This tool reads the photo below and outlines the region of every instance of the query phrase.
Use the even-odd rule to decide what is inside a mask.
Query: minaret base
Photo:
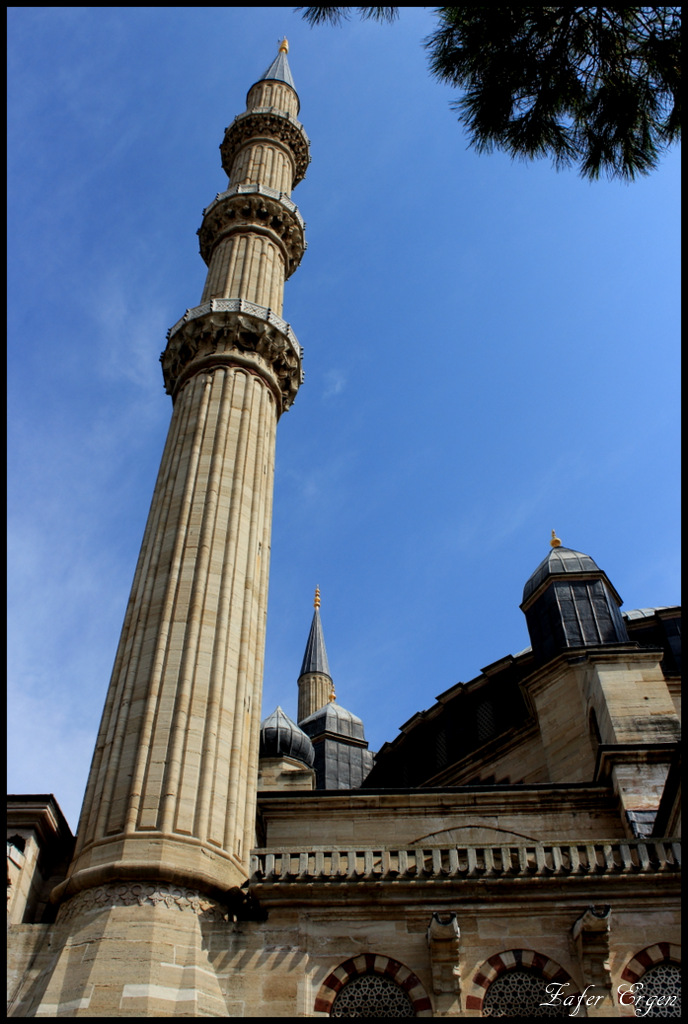
[[[11,1016],[139,1017],[236,1016],[217,972],[229,942],[228,910],[221,904],[189,888],[140,883],[120,883],[83,891],[62,906],[56,925],[51,927],[52,964],[32,984],[25,987],[12,1009]],[[41,981],[48,978],[44,990]]]

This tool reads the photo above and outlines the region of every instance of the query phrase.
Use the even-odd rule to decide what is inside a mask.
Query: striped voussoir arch
[[[623,981],[634,983],[638,981],[648,969],[657,965],[669,962],[681,966],[681,946],[667,942],[660,942],[647,947],[634,955],[623,970],[621,977]]]
[[[315,1012],[330,1014],[335,997],[344,986],[359,975],[372,974],[383,976],[397,984],[407,995],[411,1001],[416,1017],[433,1017],[431,1002],[421,982],[413,972],[398,961],[380,954],[365,953],[347,960],[334,969],[322,983],[315,1001],[314,1008]]]
[[[577,997],[580,993],[578,987],[569,974],[557,963],[545,955],[529,949],[512,949],[489,957],[481,966],[471,980],[471,989],[466,998],[466,1009],[482,1010],[486,992],[491,983],[506,972],[518,968],[532,971],[538,973],[548,982],[559,982],[567,985],[565,994]]]

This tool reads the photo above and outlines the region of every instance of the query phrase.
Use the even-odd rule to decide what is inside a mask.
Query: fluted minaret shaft
[[[283,52],[249,93],[246,110],[226,131],[221,150],[230,185],[206,210],[198,236],[209,271],[201,303],[171,328],[162,361],[165,386],[175,405],[128,605],[82,811],[75,857],[64,895],[116,878],[158,879],[214,890],[226,890],[243,882],[254,837],[261,694],[267,600],[276,423],[291,404],[301,380],[301,348],[281,315],[284,280],[297,266],[305,247],[303,222],[288,194],[305,173],[309,143],[296,117],[299,102]]]

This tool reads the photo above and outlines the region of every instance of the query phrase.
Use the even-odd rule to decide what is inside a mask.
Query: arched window
[[[570,1015],[570,1007],[563,1006],[563,999],[556,1006],[544,1005],[552,1002],[552,992],[548,993],[545,989],[549,982],[539,973],[521,968],[515,968],[500,975],[488,986],[483,1002],[482,1015],[492,1017],[565,1017]]]
[[[315,1001],[314,1010],[335,1017],[428,1017],[433,1015],[431,1003],[418,977],[400,962],[379,954],[365,953],[343,962],[330,973],[321,985]]]
[[[580,994],[577,985],[563,968],[544,954],[528,949],[512,949],[489,957],[472,977],[466,997],[466,1010],[479,1010],[481,1016],[530,1017],[568,1017]],[[586,1016],[584,1006],[580,1005],[577,1016]]]
[[[636,953],[626,966],[621,977],[627,984],[619,987],[619,1000],[623,1005],[634,1006],[637,1016],[660,1017],[681,1017],[681,977],[680,973],[681,951],[679,946],[665,942],[659,942]]]
[[[406,992],[392,980],[382,975],[371,973],[357,976],[347,983],[336,995],[330,1013],[331,1017],[415,1017],[415,1012],[410,999]]]

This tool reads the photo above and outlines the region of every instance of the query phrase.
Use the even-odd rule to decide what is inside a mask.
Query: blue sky
[[[503,155],[476,156],[449,107],[453,92],[429,79],[421,41],[434,27],[430,10],[407,7],[394,27],[352,21],[339,28],[310,29],[291,8],[9,8],[9,791],[54,793],[74,829],[171,410],[158,363],[168,327],[200,300],[205,274],[196,236],[203,208],[227,185],[217,150],[225,127],[245,106],[246,92],[270,64],[285,33],[313,163],[293,196],[307,223],[308,251],[285,290],[284,314],[305,350],[305,384],[279,425],[263,715],[279,704],[295,718],[296,681],[310,624],[314,587],[320,585],[326,644],[339,702],[363,718],[371,749],[394,738],[400,725],[450,686],[529,642],[520,602],[524,582],[547,552],[552,527],[566,546],[589,553],[611,578],[627,609],[678,603],[679,150],[672,151],[654,174],[633,184],[582,181],[574,171],[556,173],[546,161],[516,164]]]

